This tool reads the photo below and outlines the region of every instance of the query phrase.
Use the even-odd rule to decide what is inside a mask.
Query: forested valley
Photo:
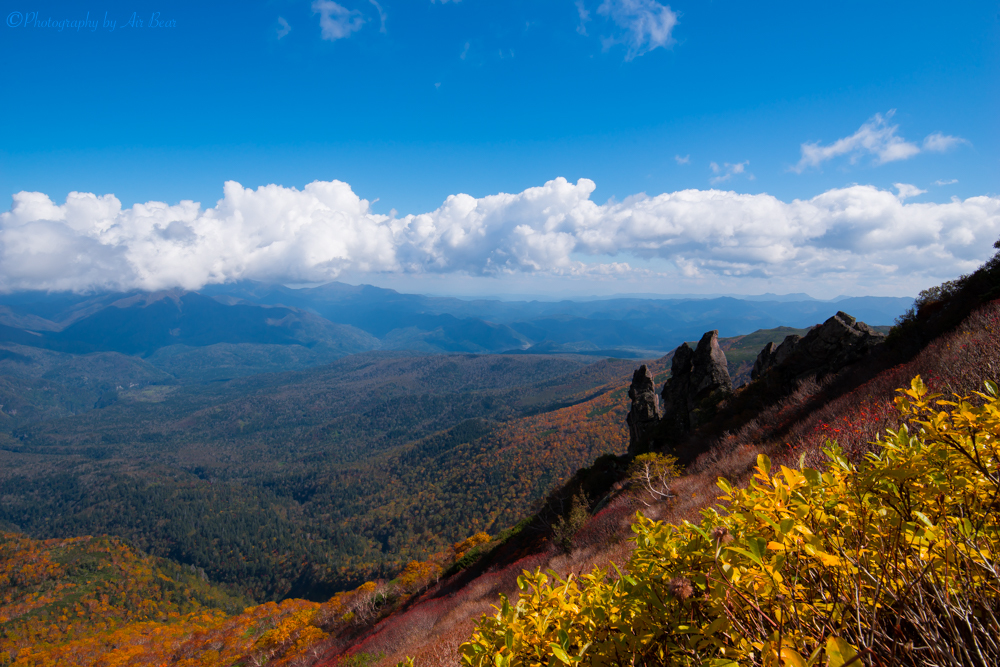
[[[575,354],[424,354],[401,351],[365,351],[297,370],[216,377],[210,372],[184,378],[165,372],[163,361],[108,352],[68,353],[9,342],[3,345],[4,399],[0,437],[0,517],[7,570],[2,617],[4,645],[15,664],[48,664],[72,653],[79,665],[117,657],[121,664],[228,664],[249,659],[277,664],[309,664],[346,648],[367,660],[388,659],[397,653],[364,643],[373,623],[400,623],[441,594],[467,596],[473,581],[492,580],[472,609],[512,584],[511,573],[549,552],[621,544],[610,524],[581,532],[602,493],[626,472],[628,385],[637,361]],[[737,386],[747,383],[760,347],[808,330],[780,327],[718,340]],[[645,362],[658,385],[669,377],[671,354]],[[449,642],[468,637],[472,617],[465,610]],[[256,354],[257,347],[216,347],[214,354]],[[613,515],[621,521],[624,506],[616,501]]]
[[[38,538],[109,534],[123,538],[145,552],[204,569],[210,579],[258,601],[298,597],[321,600],[432,554],[476,531],[495,532],[529,513],[554,486],[602,454],[623,454],[627,443],[625,390],[633,361],[566,355],[421,355],[412,353],[370,352],[352,355],[318,368],[203,383],[163,382],[165,374],[137,358],[98,352],[62,361],[41,379],[13,377],[52,399],[49,409],[10,408],[10,400],[32,401],[33,394],[12,392],[6,411],[9,430],[1,433],[0,522]],[[747,353],[732,352],[736,374],[761,341],[779,340],[791,330],[779,329],[748,336]],[[53,363],[34,349],[10,346],[7,367],[25,364],[13,354]],[[72,410],[74,395],[80,405],[95,399],[98,409]],[[99,398],[110,390],[115,396],[103,406]]]

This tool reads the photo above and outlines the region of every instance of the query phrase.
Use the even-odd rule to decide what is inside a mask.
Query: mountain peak
[[[171,288],[171,289],[145,293],[139,293],[114,301],[111,306],[119,308],[128,308],[137,305],[143,307],[147,307],[157,302],[167,299],[172,300],[180,309],[181,305],[181,298],[190,292],[181,288]]]

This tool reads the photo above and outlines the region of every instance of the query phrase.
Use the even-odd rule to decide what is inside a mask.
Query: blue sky
[[[305,204],[294,195],[258,223],[263,230],[281,228],[298,250],[279,260],[271,247],[265,269],[204,269],[207,282],[246,277],[291,281],[354,280],[456,292],[455,275],[469,291],[630,292],[800,291],[909,294],[972,266],[986,256],[1000,229],[997,217],[1000,6],[997,2],[935,4],[915,2],[813,3],[659,2],[655,0],[407,1],[276,0],[256,3],[108,2],[102,4],[4,2],[1,42],[8,73],[0,150],[0,191],[44,193],[58,209],[5,214],[4,264],[50,264],[55,274],[28,268],[0,276],[0,288],[94,289],[114,282],[102,273],[127,267],[136,277],[118,285],[157,287],[179,279],[185,267],[161,268],[170,262],[219,263],[217,245],[178,255],[174,246],[144,255],[141,233],[115,216],[137,216],[133,203],[195,201],[212,210],[229,180],[251,189],[272,184],[300,193],[311,181],[341,181],[370,206],[354,211],[376,226],[323,235],[331,250],[309,260],[319,237],[305,241],[285,221]],[[567,203],[573,223],[545,221],[546,211],[483,206],[485,221],[460,223],[464,234],[475,228],[492,243],[472,250],[443,226],[442,203],[461,192],[477,199],[544,188],[559,176],[584,189],[587,200],[601,209],[592,220]],[[779,214],[738,198],[702,214],[717,221],[711,239],[678,227],[680,213],[650,203],[659,231],[644,233],[633,209],[607,209],[607,201],[713,189],[771,198],[790,208]],[[68,269],[35,224],[62,223],[72,236],[58,243],[78,253],[91,240],[109,254],[106,266]],[[67,222],[66,196],[73,191],[117,198],[112,221]],[[391,221],[434,212],[435,242]],[[173,212],[142,228],[163,229],[175,222],[202,239],[195,214]],[[903,244],[920,263],[871,254],[879,243]],[[860,196],[872,209],[851,223],[835,219]],[[349,243],[350,236],[379,237],[394,255]],[[815,205],[822,213],[794,211],[793,202],[824,196],[838,200]],[[953,201],[975,201],[972,210],[914,209]],[[758,233],[773,218],[775,227],[799,226],[787,234]],[[757,220],[744,230],[730,230],[732,218]],[[899,211],[886,214],[885,194],[897,199]],[[512,235],[531,227],[533,244]],[[914,226],[924,230],[918,239],[899,233]],[[109,239],[109,226],[133,229]],[[254,264],[243,257],[228,260],[233,267]],[[231,225],[230,234],[257,234]]]

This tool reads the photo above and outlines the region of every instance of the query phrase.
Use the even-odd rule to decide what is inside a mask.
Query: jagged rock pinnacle
[[[725,354],[718,344],[718,331],[714,330],[704,334],[694,351],[685,342],[675,350],[671,368],[671,377],[662,390],[663,406],[663,421],[671,428],[684,432],[701,424],[717,403],[734,391]]]
[[[630,435],[629,452],[634,455],[639,452],[651,432],[659,422],[660,416],[656,401],[656,394],[653,379],[645,364],[634,372],[628,395],[632,402],[627,418]]]
[[[759,353],[751,373],[751,380],[770,374],[776,368],[784,381],[791,381],[815,374],[819,379],[827,374],[838,371],[845,366],[858,361],[868,355],[872,349],[884,341],[885,335],[851,316],[841,311],[810,331],[803,337],[795,335],[788,336],[777,348],[771,342]]]

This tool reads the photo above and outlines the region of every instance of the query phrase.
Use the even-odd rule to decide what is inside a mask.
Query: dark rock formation
[[[751,381],[755,380],[762,375],[762,373],[773,365],[773,358],[776,347],[774,342],[768,342],[758,355],[751,371]]]
[[[720,400],[732,393],[733,389],[732,381],[729,375],[726,357],[718,343],[718,331],[711,331],[704,334],[694,351],[685,343],[675,350],[671,368],[671,376],[662,390],[663,408],[663,422],[668,428],[683,432],[691,430],[707,420]]]
[[[645,364],[634,372],[632,382],[627,395],[631,400],[631,408],[627,416],[630,435],[629,453],[633,455],[641,453],[647,449],[649,436],[658,424],[660,417],[658,408],[656,404],[656,394],[653,379]]]
[[[781,381],[793,381],[811,375],[821,378],[865,357],[885,339],[885,335],[843,312],[839,312],[821,325],[815,327],[804,337],[789,335],[777,348],[771,342],[760,352],[755,362],[751,378],[774,375],[779,376]]]

